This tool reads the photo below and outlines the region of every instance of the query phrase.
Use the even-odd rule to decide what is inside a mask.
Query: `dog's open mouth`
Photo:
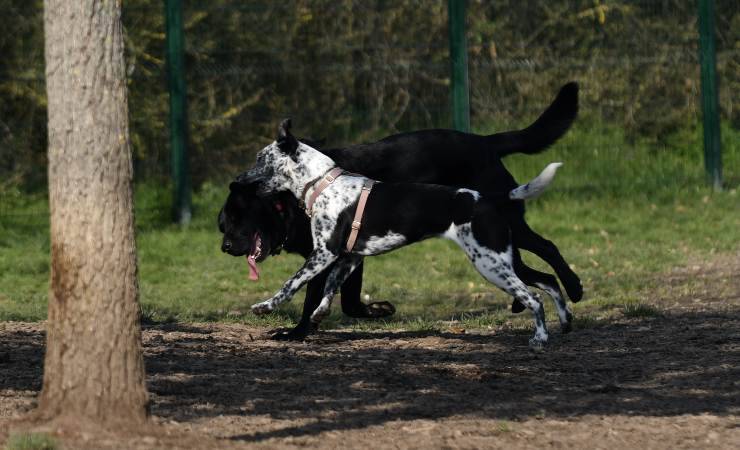
[[[257,265],[257,260],[261,255],[261,239],[259,233],[255,233],[253,238],[253,242],[252,251],[247,257],[247,261],[249,272],[249,279],[253,281],[259,280],[259,269]]]

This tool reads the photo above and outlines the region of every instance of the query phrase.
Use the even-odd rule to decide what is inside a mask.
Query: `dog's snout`
[[[223,252],[227,252],[231,249],[232,245],[232,244],[230,240],[224,240],[221,247],[222,251]]]

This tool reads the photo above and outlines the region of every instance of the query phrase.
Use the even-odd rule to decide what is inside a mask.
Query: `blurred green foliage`
[[[432,127],[450,127],[446,1],[436,0],[296,0],[277,2],[267,0],[184,2],[191,162],[195,184],[232,177],[250,164],[254,153],[273,138],[279,118],[292,116],[299,135],[326,139],[333,145],[366,141],[399,131]],[[619,127],[630,142],[648,142],[648,151],[671,151],[671,141],[700,122],[696,3],[683,0],[547,0],[470,0],[468,18],[468,36],[471,85],[471,121],[476,130],[490,132],[526,124],[539,114],[563,83],[575,79],[582,84],[581,118],[587,123]],[[0,191],[12,187],[29,191],[45,186],[46,132],[43,45],[43,1],[0,0],[4,31],[0,41]],[[165,73],[163,1],[129,0],[123,3],[130,99],[131,132],[138,181],[164,182],[169,174],[167,127],[168,98]],[[737,129],[740,125],[740,1],[717,0],[717,41],[722,119]]]

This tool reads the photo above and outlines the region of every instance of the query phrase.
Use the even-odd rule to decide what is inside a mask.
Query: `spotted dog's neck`
[[[323,176],[337,165],[332,159],[315,149],[305,144],[301,143],[297,150],[296,156],[297,162],[294,167],[285,167],[276,169],[279,172],[283,172],[283,175],[290,179],[289,185],[289,189],[296,197],[300,199],[304,192],[309,196],[313,188],[304,191],[307,184]]]

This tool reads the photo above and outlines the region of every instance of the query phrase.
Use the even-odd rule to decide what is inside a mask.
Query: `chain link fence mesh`
[[[195,188],[207,182],[222,183],[249,166],[256,151],[273,139],[279,119],[292,116],[298,136],[326,139],[328,145],[365,142],[399,131],[451,126],[446,0],[294,0],[279,2],[264,0],[212,0],[208,2],[184,1],[190,144],[190,165]],[[696,3],[682,0],[510,0],[470,1],[468,7],[467,31],[471,98],[471,123],[474,131],[488,133],[528,124],[547,106],[561,85],[573,79],[581,84],[581,114],[577,127],[614,127],[630,141],[647,142],[651,152],[671,151],[670,139],[701,124]],[[0,192],[38,192],[44,190],[46,173],[46,126],[43,48],[43,1],[0,0],[6,32],[0,38],[0,156]],[[131,130],[137,184],[167,185],[170,171],[167,114],[164,7],[161,1],[131,0],[123,3],[130,100]],[[740,129],[740,3],[729,0],[717,0],[717,40],[722,123]],[[688,135],[697,148],[697,165],[701,164],[701,140],[697,133]],[[621,151],[606,138],[599,144],[604,151]],[[13,215],[13,208],[0,201],[0,217]]]

